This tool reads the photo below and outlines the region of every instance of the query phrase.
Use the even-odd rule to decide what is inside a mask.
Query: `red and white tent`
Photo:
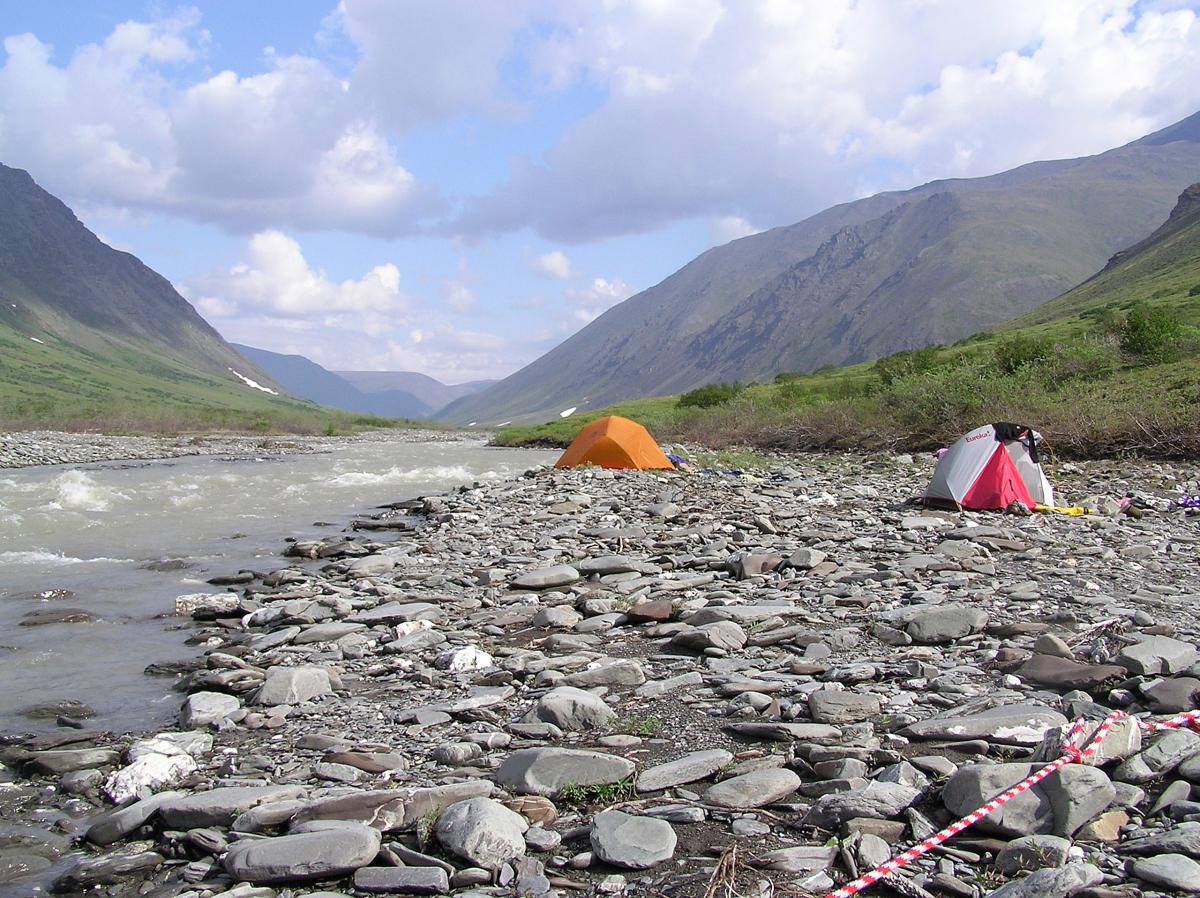
[[[950,503],[966,509],[1006,509],[1013,501],[1019,501],[1032,510],[1035,505],[1054,506],[1053,490],[1041,467],[1038,452],[1041,436],[1032,429],[1005,423],[984,425],[965,435],[942,455],[924,498],[935,503]]]

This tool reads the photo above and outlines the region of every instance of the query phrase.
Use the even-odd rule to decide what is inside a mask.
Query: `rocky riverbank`
[[[368,431],[358,434],[334,437],[297,435],[273,436],[222,434],[154,436],[148,435],[114,435],[53,431],[24,431],[0,433],[0,469],[63,464],[84,464],[108,461],[163,459],[204,455],[250,457],[322,452],[339,442],[373,440],[421,442],[482,439],[486,434],[457,431],[401,429]]]
[[[183,702],[178,729],[135,738],[66,727],[48,735],[6,737],[0,792],[0,830],[0,894],[22,895],[41,882],[67,893],[244,898],[322,894],[739,895],[829,891],[1011,786],[1052,756],[1070,719],[1086,717],[1085,738],[1111,709],[1159,715],[1193,708],[1200,693],[1199,521],[1171,504],[1198,477],[1196,468],[1100,462],[1057,471],[1066,498],[1100,510],[1089,517],[952,514],[903,505],[927,480],[929,463],[904,457],[806,457],[761,478],[554,470],[393,505],[362,530],[290,545],[275,570],[231,572],[209,594],[181,600],[205,657],[179,679]],[[1114,726],[1089,764],[1070,766],[869,893],[960,898],[1075,895],[1105,898],[1194,893],[1200,873],[1200,735],[1183,728],[1150,736],[1126,720]],[[1113,496],[1138,495],[1141,517],[1117,514]]]

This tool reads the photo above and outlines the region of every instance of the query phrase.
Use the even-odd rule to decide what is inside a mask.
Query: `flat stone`
[[[733,621],[719,620],[681,631],[672,638],[671,643],[676,646],[697,651],[713,648],[729,651],[739,650],[745,645],[747,637],[741,626]]]
[[[569,565],[557,565],[548,567],[534,569],[523,573],[514,578],[510,583],[510,587],[516,589],[543,590],[566,586],[581,579],[580,571]]]
[[[733,756],[730,752],[720,749],[692,752],[678,759],[643,770],[638,776],[635,789],[640,792],[652,792],[662,790],[708,778],[733,761]]]
[[[921,790],[897,783],[871,781],[865,788],[852,791],[824,795],[817,799],[805,818],[805,822],[825,829],[834,830],[841,824],[854,818],[869,817],[884,819],[896,816],[916,802],[921,794]]]
[[[963,716],[948,715],[935,717],[911,724],[900,731],[901,735],[918,740],[958,740],[981,739],[1009,744],[1036,745],[1042,741],[1044,733],[1049,729],[1066,725],[1067,719],[1061,713],[1040,705],[1017,704],[1002,706]]]
[[[269,668],[263,684],[254,696],[253,704],[262,706],[289,705],[301,703],[332,692],[332,687],[328,672],[325,668],[312,666],[296,667],[277,667]]]
[[[264,803],[301,797],[306,792],[302,786],[233,786],[219,788],[166,801],[159,807],[159,813],[168,826],[179,829],[228,825],[238,815],[252,808]]]
[[[535,707],[535,715],[539,720],[556,725],[566,732],[583,732],[607,727],[616,717],[615,712],[599,697],[589,692],[569,686],[562,686],[552,690],[541,697]]]
[[[223,693],[213,692],[197,692],[188,696],[180,711],[180,725],[186,728],[202,727],[217,723],[227,719],[241,708],[241,702],[237,697]]]
[[[1151,710],[1157,713],[1179,713],[1195,709],[1200,702],[1200,679],[1187,676],[1177,676],[1167,679],[1159,680],[1141,687],[1141,691]]]
[[[751,862],[754,866],[788,873],[805,873],[831,870],[837,858],[839,849],[835,846],[813,846],[797,845],[765,852],[754,858]]]
[[[703,801],[708,804],[737,809],[748,809],[762,807],[781,800],[796,791],[801,786],[801,780],[793,771],[783,768],[773,768],[754,771],[724,780],[708,788],[703,795]]]
[[[1134,861],[1131,868],[1134,875],[1141,879],[1154,885],[1194,894],[1200,881],[1200,863],[1185,855],[1179,854],[1162,854],[1156,856]]]
[[[516,858],[524,856],[526,847],[524,833],[530,828],[525,818],[490,798],[473,798],[452,805],[445,809],[438,819],[435,830],[439,842],[451,852],[479,867],[495,870]]]
[[[637,661],[630,659],[607,659],[603,662],[566,676],[562,681],[564,686],[587,688],[598,686],[640,686],[646,682],[646,677],[641,665]]]
[[[872,719],[878,716],[881,710],[881,701],[879,697],[872,694],[830,690],[817,690],[809,694],[809,708],[811,717],[817,722],[827,724],[847,724]]]
[[[254,839],[236,843],[227,852],[223,862],[226,870],[235,880],[256,883],[274,883],[341,876],[369,864],[379,852],[381,835],[377,829],[361,824],[347,823],[334,828],[264,839]]]
[[[295,645],[334,642],[343,637],[358,632],[365,631],[368,627],[363,623],[356,623],[344,621],[315,624],[302,629],[301,633],[294,637],[292,641]]]
[[[631,777],[636,768],[633,762],[621,757],[594,752],[572,749],[547,747],[522,749],[512,753],[495,772],[495,781],[502,786],[520,793],[553,796],[569,785],[586,786],[615,784]]]
[[[358,612],[346,618],[347,622],[373,626],[381,624],[392,625],[417,621],[442,622],[446,619],[445,611],[438,605],[427,602],[406,602],[392,601]]]
[[[677,839],[672,827],[667,821],[646,816],[635,816],[616,810],[606,810],[593,818],[590,836],[591,846],[597,857],[606,863],[629,869],[646,869],[671,859],[674,855]]]
[[[1189,821],[1177,824],[1164,832],[1125,841],[1121,846],[1122,851],[1136,855],[1183,854],[1200,858],[1200,822]]]
[[[1071,840],[1056,836],[1045,834],[1025,836],[1011,841],[998,853],[995,862],[996,869],[1008,877],[1021,872],[1032,871],[1048,867],[1061,867],[1067,863],[1071,847]]]
[[[1051,655],[1034,655],[1016,671],[1017,676],[1029,681],[1066,691],[1075,690],[1091,691],[1113,680],[1124,679],[1129,675],[1126,669],[1117,665],[1091,664],[1077,662]]]
[[[120,760],[120,754],[115,750],[96,748],[62,749],[29,752],[26,760],[35,768],[43,773],[56,774],[68,773],[73,771],[112,766]]]
[[[353,881],[355,888],[368,893],[392,893],[422,895],[448,894],[450,890],[449,878],[445,870],[439,867],[426,867],[412,866],[398,867],[363,867],[354,872]]]
[[[1166,731],[1155,737],[1143,751],[1123,761],[1114,771],[1113,778],[1126,783],[1141,785],[1168,773],[1190,758],[1200,753],[1200,734],[1180,728]]]
[[[1200,660],[1200,652],[1194,644],[1184,642],[1164,636],[1150,636],[1133,645],[1125,646],[1115,659],[1115,663],[1127,669],[1131,674],[1151,676],[1164,674],[1168,675],[1182,672]]]
[[[905,630],[916,644],[947,644],[955,640],[980,631],[987,625],[988,615],[982,609],[966,607],[936,606],[921,610],[910,618]]]
[[[1103,880],[1103,875],[1097,867],[1084,863],[1076,863],[1057,868],[1046,868],[1032,873],[1022,879],[1012,880],[990,893],[986,898],[1066,898],[1084,889],[1097,884]]]
[[[178,792],[162,792],[150,797],[119,808],[115,808],[92,819],[84,834],[86,839],[94,845],[106,846],[123,839],[143,825],[156,814],[163,804],[182,798],[185,794]]]
[[[293,826],[321,820],[335,820],[361,822],[385,832],[409,830],[425,818],[435,817],[452,804],[472,798],[489,796],[495,787],[489,780],[471,779],[435,787],[361,791],[339,794],[312,800],[293,817]]]

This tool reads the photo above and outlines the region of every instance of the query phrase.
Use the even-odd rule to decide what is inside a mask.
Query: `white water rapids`
[[[328,453],[249,459],[202,457],[138,463],[118,462],[75,467],[57,466],[0,471],[0,732],[53,727],[54,719],[37,721],[19,715],[22,708],[58,700],[79,700],[97,710],[95,725],[115,729],[149,728],[175,714],[181,697],[170,690],[172,680],[142,675],[146,664],[192,657],[172,607],[176,595],[220,590],[204,581],[245,568],[264,571],[283,566],[284,538],[331,535],[376,506],[474,481],[510,477],[556,457],[554,452],[484,448],[481,442],[413,442],[378,440],[340,442]],[[31,612],[81,608],[96,618],[94,622],[21,626]],[[71,590],[73,597],[44,599],[32,595],[48,590]]]

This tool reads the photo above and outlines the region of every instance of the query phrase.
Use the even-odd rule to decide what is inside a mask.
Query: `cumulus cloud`
[[[488,234],[532,226],[546,239],[571,243],[652,230],[683,218],[719,218],[735,214],[766,224],[786,223],[864,190],[908,186],[933,177],[981,175],[1032,160],[1099,152],[1189,115],[1200,106],[1200,24],[1191,3],[1141,5],[1132,0],[983,0],[969,5],[948,0],[902,3],[881,0],[818,2],[677,2],[660,1],[619,5],[568,4],[531,57],[551,87],[586,81],[605,85],[608,100],[539,156],[513,160],[507,185],[469,202],[459,224],[463,233]]]
[[[556,250],[539,256],[533,262],[533,270],[537,273],[550,278],[561,280],[569,280],[574,276],[569,259],[565,253]]]
[[[271,230],[255,234],[248,243],[242,261],[229,268],[195,278],[184,287],[202,313],[226,318],[250,309],[282,318],[302,318],[322,314],[326,324],[338,325],[337,313],[400,315],[407,311],[411,301],[400,291],[400,272],[394,264],[386,263],[376,266],[359,278],[335,282],[321,269],[311,267],[295,239],[279,231]]]
[[[708,228],[712,245],[721,245],[734,240],[760,233],[764,229],[756,227],[743,217],[735,215],[731,216],[722,216],[708,221]]]
[[[589,323],[609,308],[633,295],[634,291],[624,280],[618,277],[611,280],[596,276],[586,288],[581,289],[569,288],[566,292],[566,299],[575,306],[572,317],[579,323]]]
[[[6,36],[0,78],[0,153],[7,163],[29,168],[47,188],[76,202],[172,212],[242,231],[281,226],[349,230],[384,236],[404,235],[439,208],[435,191],[421,188],[397,158],[395,147],[365,109],[353,102],[348,85],[318,59],[267,53],[262,73],[243,75],[227,70],[189,83],[179,64],[201,58],[210,37],[198,27],[198,15],[191,12],[149,23],[131,21],[118,25],[103,42],[78,47],[62,65],[53,61],[52,48],[31,34]]]

